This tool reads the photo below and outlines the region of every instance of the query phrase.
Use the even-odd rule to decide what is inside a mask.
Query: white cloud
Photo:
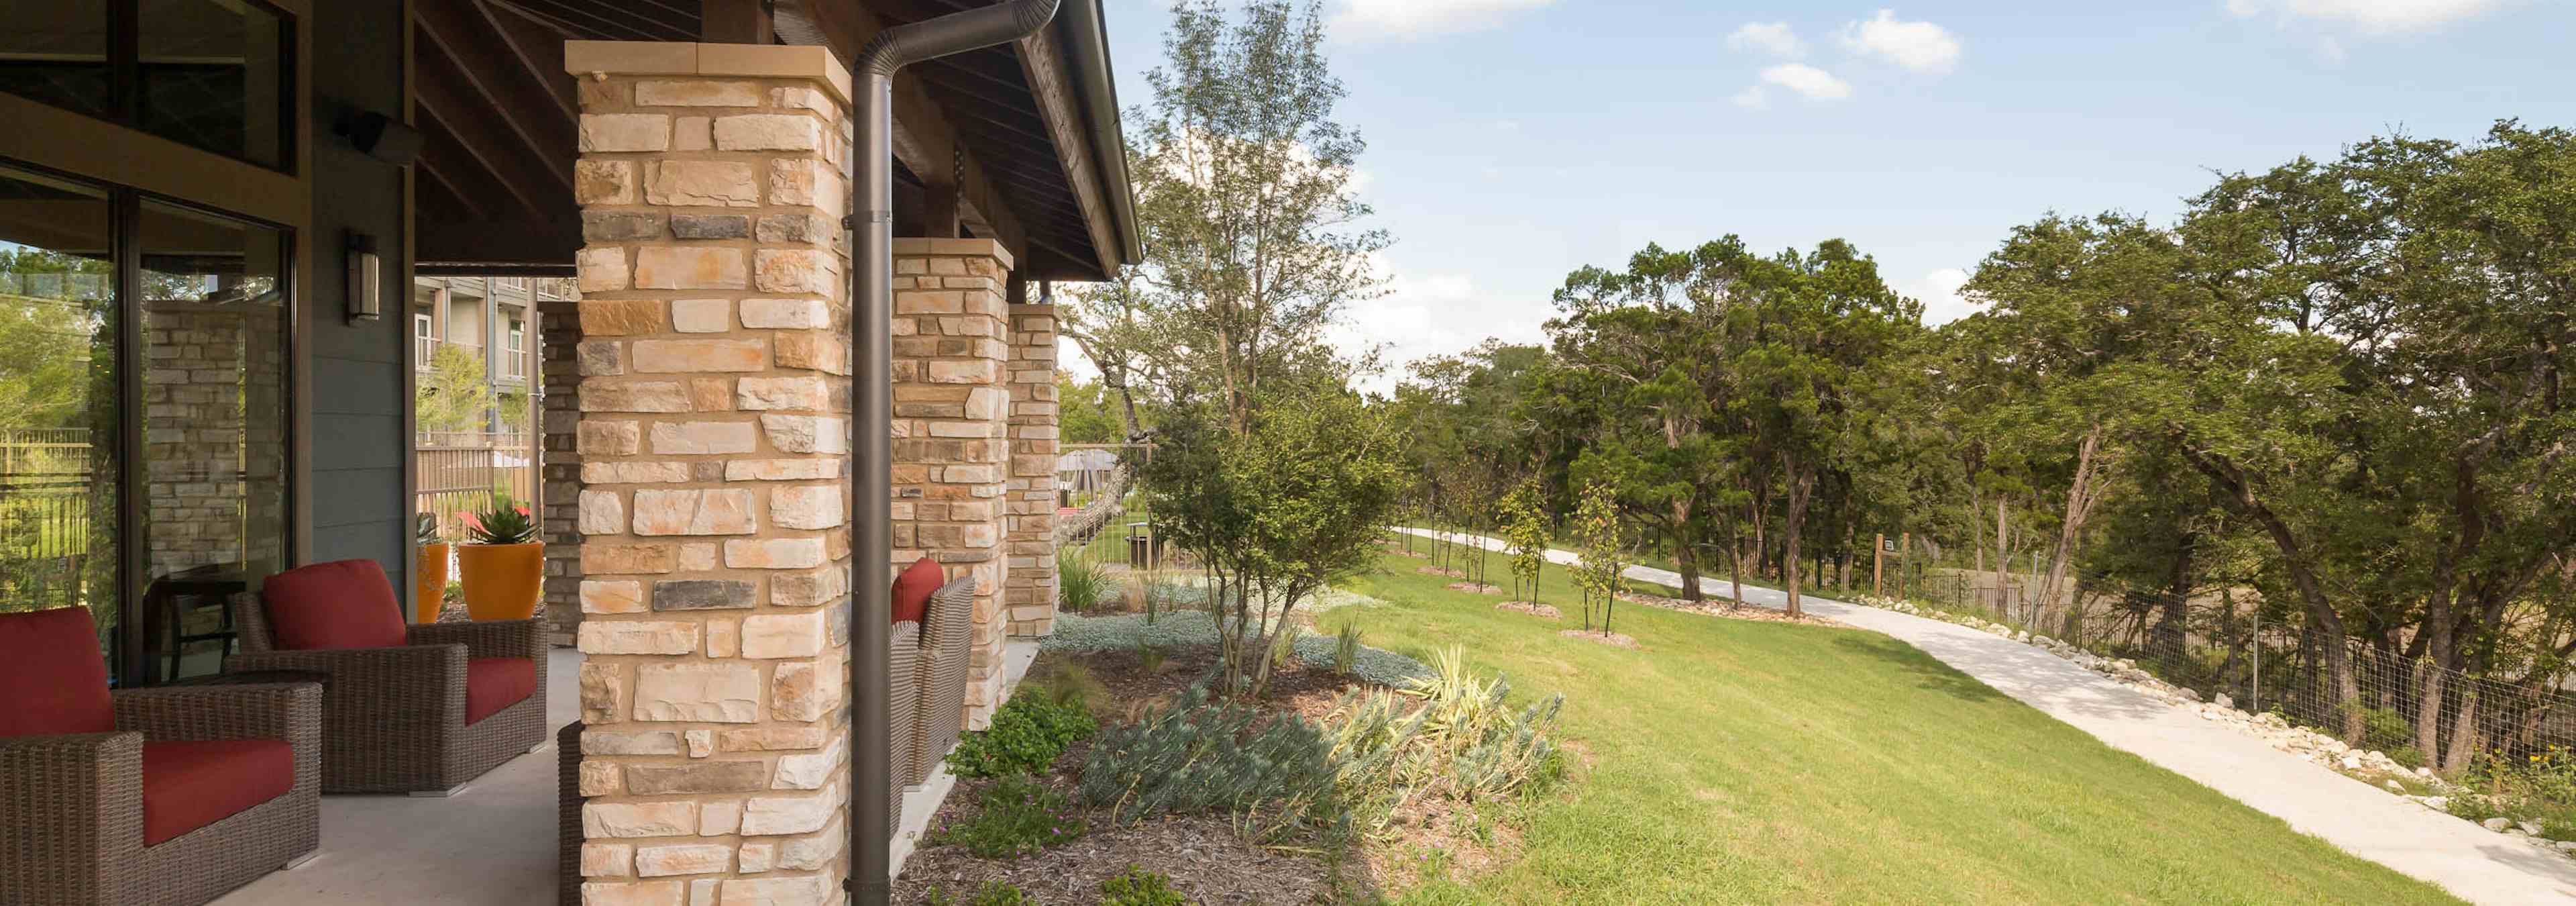
[[[1811,100],[1837,100],[1847,98],[1852,94],[1851,85],[1824,70],[1804,64],[1788,63],[1768,67],[1761,71],[1760,78],[1762,82],[1783,87]]]
[[[1939,25],[1926,21],[1899,21],[1891,9],[1880,9],[1874,19],[1847,23],[1841,37],[1843,45],[1854,52],[1880,58],[1912,71],[1930,74],[1944,73],[1954,68],[1962,54],[1962,44],[1954,34]]]
[[[1344,0],[1330,22],[1336,38],[1363,41],[1414,39],[1442,33],[1472,31],[1497,25],[1509,14],[1545,7],[1555,0]]]
[[[2501,5],[2501,0],[2226,0],[2225,9],[2238,17],[2251,17],[2270,13],[2285,18],[2308,18],[2340,22],[2374,30],[2390,30],[2440,24],[2474,17]]]
[[[1346,352],[1358,353],[1373,344],[1384,344],[1385,372],[1358,382],[1361,388],[1383,392],[1408,375],[1410,363],[1432,355],[1459,353],[1492,336],[1516,343],[1537,343],[1543,340],[1542,326],[1550,311],[1544,297],[1512,298],[1480,290],[1468,273],[1395,273],[1383,287],[1383,296],[1349,306],[1343,322],[1328,331],[1327,340]],[[1381,275],[1392,272],[1382,256],[1372,256],[1373,270]]]
[[[1779,57],[1794,58],[1803,56],[1807,49],[1805,43],[1795,36],[1790,25],[1784,22],[1762,23],[1747,22],[1727,36],[1726,45],[1731,49],[1757,51]]]
[[[1969,277],[1964,270],[1953,268],[1941,268],[1929,272],[1910,285],[1897,287],[1899,291],[1920,301],[1924,307],[1923,321],[1928,325],[1942,324],[1984,309],[1984,305],[1961,295],[1960,290]]]
[[[1752,110],[1768,109],[1768,98],[1765,90],[1761,85],[1750,86],[1729,98],[1736,106]]]

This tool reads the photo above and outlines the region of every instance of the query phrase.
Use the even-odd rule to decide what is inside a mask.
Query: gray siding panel
[[[355,415],[317,413],[312,417],[313,435],[310,452],[312,468],[316,473],[355,469],[397,469],[402,466],[405,449],[401,441],[401,417],[399,413]],[[327,499],[316,499],[316,509],[330,504]],[[401,489],[398,482],[393,491],[399,496]]]

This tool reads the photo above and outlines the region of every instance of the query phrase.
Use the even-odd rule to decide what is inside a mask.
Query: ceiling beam
[[[893,89],[895,132],[892,143],[898,160],[927,182],[935,180],[934,174],[953,171],[959,214],[978,234],[996,239],[1016,254],[1026,248],[1027,233],[1016,212],[1003,201],[972,148],[962,147],[941,108],[928,97],[915,73],[899,73]],[[806,18],[826,35],[834,51],[846,61],[886,26],[856,4],[824,0],[778,0],[798,5]]]
[[[535,178],[567,193],[571,188],[576,138],[571,119],[557,114],[555,100],[541,76],[495,60],[485,63],[492,55],[475,52],[497,45],[508,47],[511,39],[495,30],[485,30],[492,23],[453,3],[428,3],[415,6],[419,30],[439,52],[422,56],[429,65],[419,79],[423,84],[455,77],[474,97],[455,96],[456,86],[420,85],[425,102],[462,104],[471,101],[482,119],[495,120],[515,138],[522,157],[540,162]],[[464,65],[464,60],[476,60],[478,65]],[[456,114],[460,119],[468,114],[460,109]],[[510,152],[491,149],[496,155]]]
[[[699,40],[706,43],[743,44],[765,45],[775,43],[775,34],[769,8],[760,0],[699,0],[700,10]]]
[[[1055,151],[1083,213],[1102,274],[1116,274],[1120,268],[1119,241],[1111,226],[1114,215],[1103,192],[1098,168],[1108,163],[1094,160],[1082,109],[1067,78],[1069,68],[1055,42],[1053,29],[1043,29],[1017,42],[1018,56],[1030,89],[1039,102],[1039,112],[1055,142]]]
[[[472,7],[496,35],[500,35],[505,48],[544,86],[562,115],[563,122],[569,124],[577,121],[578,105],[573,78],[567,74],[562,63],[566,35],[514,8],[497,6],[484,0],[474,0]]]
[[[416,56],[415,102],[434,124],[429,149],[446,150],[448,145],[477,163],[524,211],[545,212],[570,202],[569,161],[559,170],[500,141],[495,120],[507,120],[507,115],[469,97],[463,87],[470,80],[456,59],[433,48]],[[440,133],[450,141],[444,145],[434,140]]]

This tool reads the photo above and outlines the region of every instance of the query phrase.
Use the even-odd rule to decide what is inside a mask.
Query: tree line
[[[1534,480],[1554,514],[1570,514],[1581,487],[1606,484],[1649,552],[1671,559],[1693,600],[1713,576],[1784,583],[1794,612],[1802,590],[1851,585],[1879,534],[1912,541],[1903,556],[1986,565],[2035,562],[2019,621],[2037,632],[2175,646],[2232,632],[2238,616],[2292,628],[2337,712],[2330,729],[2357,743],[2373,711],[2403,719],[2423,757],[2452,768],[2499,740],[2468,732],[2478,704],[2452,681],[2463,673],[2545,691],[2563,677],[2576,646],[2576,508],[2566,463],[2576,427],[2562,388],[2576,294],[2576,134],[2504,121],[2471,142],[2393,135],[2368,138],[2333,158],[2220,175],[2168,223],[2123,213],[2048,215],[2014,229],[1962,289],[1982,311],[1935,327],[1848,241],[1760,254],[1732,235],[1688,250],[1647,246],[1620,268],[1580,268],[1556,292],[1545,345],[1487,344],[1419,363],[1388,402],[1410,434],[1417,503],[1433,520],[1489,520],[1495,490]],[[2401,682],[2365,698],[2352,663],[2357,650],[2410,666]],[[2218,626],[2191,604],[2215,596],[2227,601]]]

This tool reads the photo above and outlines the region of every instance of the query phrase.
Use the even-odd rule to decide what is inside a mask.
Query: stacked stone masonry
[[[1012,357],[1009,364],[1011,471],[1006,508],[1009,581],[1006,590],[1009,634],[1016,636],[1043,636],[1052,632],[1058,597],[1057,575],[1053,532],[1058,504],[1055,479],[1059,450],[1057,389],[1055,384],[1057,317],[1052,304],[1016,304],[1010,306]]]
[[[1005,291],[1012,258],[997,242],[977,239],[906,239],[894,241],[893,320],[893,556],[898,568],[926,555],[940,563],[950,577],[973,575],[978,579],[966,701],[966,724],[976,730],[986,725],[1002,694],[1006,620],[1004,591],[1014,579],[1004,531],[1014,478],[1010,430],[1013,405],[1011,319]]]
[[[843,902],[849,781],[844,675],[847,665],[849,325],[842,218],[848,157],[847,75],[818,48],[574,42],[566,57],[579,82],[581,155],[574,173],[587,244],[579,254],[578,338],[565,362],[575,377],[571,473],[548,476],[576,485],[581,710],[584,902],[594,904],[818,904]]]

